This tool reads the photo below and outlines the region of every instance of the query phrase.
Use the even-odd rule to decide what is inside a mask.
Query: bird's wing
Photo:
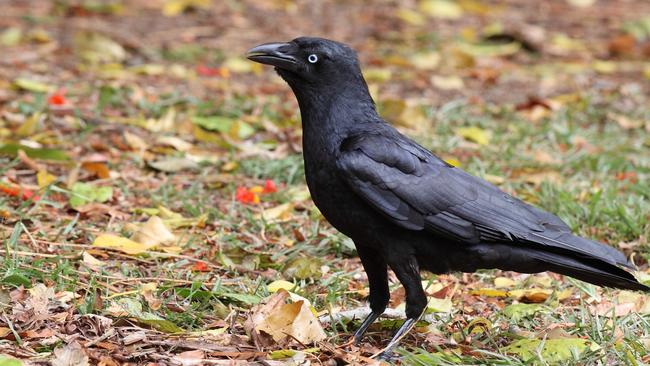
[[[426,230],[464,243],[495,242],[530,242],[589,255],[596,254],[612,258],[611,263],[627,264],[626,258],[619,252],[610,247],[571,235],[569,228],[561,219],[513,197],[487,182],[448,164],[397,132],[383,131],[349,137],[342,143],[337,161],[340,176],[348,183],[352,190],[393,223],[409,230]]]

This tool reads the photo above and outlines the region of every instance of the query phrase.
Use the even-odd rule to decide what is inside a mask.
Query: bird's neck
[[[322,137],[330,141],[342,139],[359,130],[364,128],[367,124],[381,121],[376,111],[375,105],[364,80],[360,78],[353,86],[348,83],[347,87],[327,88],[294,88],[294,92],[298,101],[301,113],[303,132],[305,137]]]

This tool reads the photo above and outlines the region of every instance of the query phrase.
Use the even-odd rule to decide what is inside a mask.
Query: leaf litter
[[[647,281],[648,236],[647,173],[648,131],[648,56],[647,4],[637,1],[615,4],[572,0],[539,9],[525,2],[490,6],[474,1],[428,0],[377,4],[371,10],[352,3],[326,2],[324,7],[340,15],[322,16],[293,1],[242,2],[238,5],[200,0],[77,2],[55,3],[38,0],[27,6],[10,0],[0,24],[0,233],[5,257],[1,279],[0,364],[17,365],[42,359],[56,365],[141,363],[160,364],[316,364],[331,362],[366,365],[403,318],[404,294],[391,276],[392,301],[385,318],[373,326],[360,349],[346,342],[366,312],[367,281],[350,242],[328,226],[310,200],[302,176],[297,105],[273,73],[241,58],[247,46],[302,32],[312,34],[319,23],[324,33],[358,47],[373,96],[385,116],[427,147],[445,154],[444,159],[563,216],[580,233],[622,247],[640,267],[639,279]],[[403,343],[404,365],[454,362],[494,364],[491,352],[512,363],[564,363],[577,357],[583,363],[619,364],[630,360],[650,362],[643,323],[650,312],[645,295],[604,290],[553,275],[521,275],[497,270],[474,274],[427,276],[423,284],[430,298],[426,317]],[[598,16],[616,13],[605,27]],[[276,15],[260,22],[267,10]]]

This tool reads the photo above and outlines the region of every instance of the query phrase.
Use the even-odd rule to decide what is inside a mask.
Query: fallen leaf
[[[86,266],[94,271],[101,271],[101,270],[106,264],[106,263],[96,258],[86,251],[85,250],[82,254],[82,260],[83,262]]]
[[[121,317],[128,317],[141,323],[149,325],[158,330],[167,333],[172,333],[183,332],[183,329],[170,321],[152,313],[143,311],[142,303],[136,299],[130,298],[122,298],[114,302],[113,301],[107,310],[110,315]]]
[[[48,93],[56,89],[52,85],[38,81],[30,79],[22,78],[18,78],[14,80],[14,86],[20,89],[32,92],[43,93]]]
[[[405,22],[417,26],[425,24],[425,18],[420,13],[410,9],[401,8],[396,13],[397,17]]]
[[[165,0],[162,10],[163,15],[170,17],[178,15],[184,12],[190,8],[203,8],[205,9],[210,7],[212,0]]]
[[[267,290],[268,288],[269,293],[274,293],[280,290],[281,289],[288,291],[292,290],[296,287],[295,283],[284,280],[276,280],[267,285]]]
[[[258,216],[257,214],[255,218],[262,219],[267,222],[271,222],[284,221],[291,219],[294,207],[294,203],[288,202],[274,207],[269,209],[264,209]]]
[[[37,172],[37,182],[38,186],[42,189],[48,186],[53,183],[57,180],[57,177],[49,173],[44,169],[42,169]]]
[[[134,255],[142,253],[148,250],[149,248],[143,244],[134,241],[127,238],[117,236],[109,234],[104,234],[97,237],[94,241],[92,245],[96,247],[107,248],[119,250],[125,253]]]
[[[41,124],[44,119],[44,115],[41,113],[34,113],[31,117],[27,118],[19,128],[15,132],[17,136],[23,137],[27,137],[31,136],[35,134],[37,130],[39,125]]]
[[[524,362],[528,360],[537,360],[539,355],[543,362],[548,363],[560,364],[564,361],[572,360],[575,353],[579,355],[588,350],[595,351],[601,348],[595,343],[585,339],[577,338],[564,338],[562,339],[547,339],[543,340],[535,339],[519,339],[503,349],[505,352],[518,355]]]
[[[4,355],[0,355],[0,366],[22,366],[23,364],[21,360],[9,357],[9,356]]]
[[[283,270],[283,274],[288,278],[304,279],[315,278],[319,277],[321,274],[321,261],[317,258],[303,257],[299,257],[291,261],[286,264]]]
[[[432,84],[437,88],[443,90],[459,90],[464,88],[464,84],[463,79],[458,76],[445,76],[435,75],[431,77]]]
[[[187,366],[204,365],[205,352],[201,350],[192,350],[188,351],[182,352],[173,356],[172,359],[178,362],[183,366]]]
[[[122,45],[108,37],[95,32],[85,31],[80,31],[75,33],[73,40],[74,51],[84,60],[89,63],[94,64],[100,63],[121,62],[126,58],[127,54]]]
[[[134,242],[140,243],[149,249],[161,245],[176,243],[176,236],[167,228],[162,220],[157,216],[151,216],[149,219],[131,238]]]
[[[264,317],[260,323],[255,326],[256,331],[269,334],[278,343],[285,341],[288,336],[303,344],[308,344],[325,339],[326,335],[317,319],[307,304],[303,301],[299,301],[290,304],[276,303],[277,307],[275,307],[269,311],[268,315]],[[280,290],[275,296],[285,290]]]
[[[157,287],[157,283],[144,283],[140,289],[140,293],[147,302],[150,309],[155,310],[159,310],[162,305],[162,300],[156,296]]]
[[[427,312],[440,313],[450,313],[453,309],[453,304],[450,298],[442,298],[442,299],[435,297],[429,297],[426,309]]]
[[[147,149],[149,145],[140,137],[138,135],[125,131],[124,133],[124,137],[126,142],[133,150],[137,150],[143,152]]]
[[[19,150],[24,151],[30,158],[61,161],[69,160],[70,158],[64,150],[51,148],[37,148],[31,147],[16,143],[7,143],[5,144],[0,144],[0,155],[8,155],[13,157],[17,156]]]
[[[18,45],[21,41],[23,37],[23,32],[20,28],[16,27],[10,27],[0,32],[0,45],[7,46],[5,47],[10,47]]]
[[[497,277],[494,279],[494,283],[495,287],[500,288],[510,288],[515,286],[516,282],[513,280],[509,278],[505,277]]]
[[[471,127],[461,127],[456,130],[456,134],[468,140],[479,144],[480,145],[485,145],[489,144],[491,137],[490,133],[478,127],[473,126]]]
[[[448,19],[457,19],[463,16],[463,8],[455,2],[446,0],[421,0],[419,3],[419,10],[423,13],[431,17],[437,18]]]
[[[441,60],[441,57],[439,53],[435,51],[425,52],[417,53],[410,57],[410,63],[418,69],[425,70],[432,70],[436,68],[439,64]]]
[[[583,8],[593,6],[591,5],[595,4],[596,0],[566,0],[569,4],[575,7],[578,7]]]
[[[112,198],[113,194],[113,190],[112,187],[104,186],[99,186],[82,182],[75,182],[71,188],[69,202],[71,207],[74,208],[93,202],[105,202]]]
[[[172,173],[179,172],[185,170],[197,170],[201,167],[194,161],[186,158],[172,157],[150,162],[147,162],[149,166],[155,169],[163,172]]]
[[[54,357],[51,361],[53,366],[85,366],[89,364],[89,358],[84,351],[81,345],[75,341],[63,347],[58,348],[54,350]]]
[[[81,167],[87,171],[95,175],[101,179],[105,179],[110,178],[110,172],[107,165],[102,162],[83,162]]]
[[[539,304],[533,304],[519,303],[517,304],[511,304],[507,306],[502,310],[504,314],[514,322],[518,322],[520,320],[524,318],[531,317],[538,313],[547,313],[551,310],[547,307]]]

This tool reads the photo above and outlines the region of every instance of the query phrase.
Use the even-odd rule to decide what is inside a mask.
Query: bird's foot
[[[376,358],[379,360],[389,362],[395,358],[393,351],[402,339],[413,329],[424,313],[424,309],[421,314],[417,317],[413,318],[408,318],[396,332],[393,337],[385,348],[381,352],[377,354],[372,356],[372,358]]]
[[[387,362],[388,363],[392,363],[392,362],[397,360],[397,358],[393,352],[391,351],[384,351],[382,352],[375,358],[379,361]]]
[[[379,317],[382,313],[372,311],[364,320],[358,329],[355,333],[353,338],[354,340],[354,345],[357,346],[360,344],[362,339],[370,325]]]

